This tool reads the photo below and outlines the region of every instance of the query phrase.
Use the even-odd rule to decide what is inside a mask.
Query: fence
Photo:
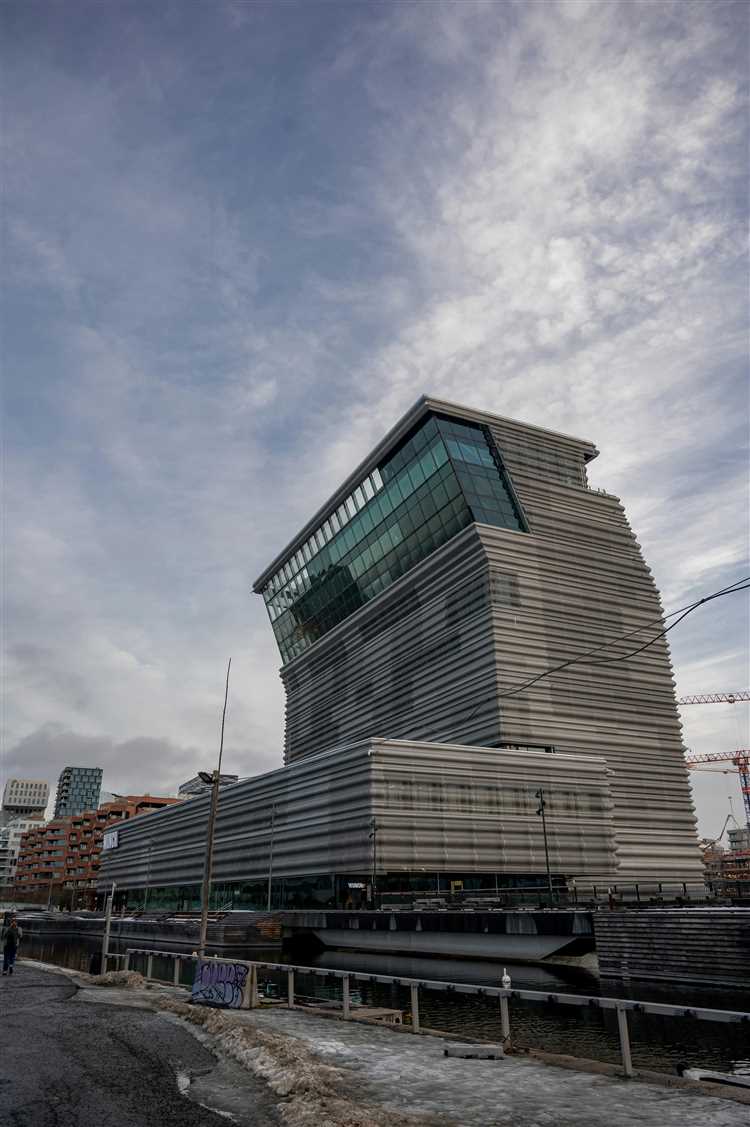
[[[421,989],[426,989],[499,999],[502,1041],[509,1044],[511,1037],[511,1018],[510,1003],[513,999],[585,1008],[597,1008],[616,1011],[621,1059],[624,1075],[633,1076],[628,1012],[651,1014],[666,1017],[688,1017],[692,1019],[728,1023],[750,1023],[750,1013],[697,1007],[689,1007],[625,999],[485,986],[322,968],[235,959],[210,958],[204,961],[229,963],[249,967],[250,988],[247,993],[246,1008],[257,1008],[260,1004],[258,993],[258,970],[264,970],[287,975],[287,1007],[295,1007],[295,973],[342,980],[342,1018],[351,1021],[351,982],[378,983],[410,988],[411,1031],[416,1034],[421,1033],[419,998]],[[194,963],[198,961],[198,955],[128,948],[123,967],[129,970],[133,956],[146,958],[146,978],[181,986],[183,961]],[[175,960],[172,974],[166,979],[156,979],[153,973],[155,959]]]
[[[524,886],[488,886],[476,888],[432,889],[397,891],[382,890],[379,899],[380,907],[392,910],[483,908],[506,908],[521,907],[556,908],[639,907],[691,904],[713,904],[719,899],[717,892],[700,883],[653,881],[649,882],[602,884],[586,882],[554,883],[551,895],[548,888],[537,884]]]

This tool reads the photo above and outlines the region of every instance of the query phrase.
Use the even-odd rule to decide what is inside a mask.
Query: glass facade
[[[463,895],[473,892],[491,893],[495,889],[511,900],[515,889],[520,900],[535,899],[534,891],[548,887],[545,874],[464,872],[460,871],[429,872],[422,869],[417,872],[377,873],[377,899],[381,905],[407,905],[412,896],[454,896],[458,904]],[[354,910],[371,906],[371,875],[368,871],[348,874],[327,874],[300,878],[280,877],[272,882],[271,910],[319,909]],[[116,906],[135,911],[160,911],[197,912],[201,907],[201,885],[190,885],[147,888],[117,889]],[[268,901],[267,880],[257,881],[214,882],[210,888],[210,911],[244,910],[265,911]],[[554,885],[564,889],[567,876],[555,872],[552,877]],[[388,916],[383,916],[381,927],[388,929]],[[102,908],[105,897],[100,893]]]
[[[99,768],[66,767],[59,777],[54,814],[55,818],[82,813],[83,811],[96,809],[99,804],[103,771]]]
[[[477,522],[527,532],[523,514],[513,494],[488,428],[452,417],[430,414],[423,419],[281,567],[264,586],[263,594],[283,660],[290,661],[468,525]]]

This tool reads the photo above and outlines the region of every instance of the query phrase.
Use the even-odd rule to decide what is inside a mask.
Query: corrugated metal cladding
[[[376,857],[378,873],[442,871],[544,874],[545,868],[543,837],[534,790],[544,786],[552,872],[595,880],[609,880],[617,869],[608,771],[602,758],[527,751],[374,740],[308,758],[280,770],[223,789],[220,794],[213,882],[262,880],[268,875],[273,811],[273,872],[275,878],[338,874],[369,874],[372,861],[371,818],[377,819]],[[120,889],[198,884],[202,878],[209,798],[202,796],[119,826],[119,846],[103,853],[99,886],[106,889],[113,879]]]
[[[615,661],[659,632],[662,612],[658,592],[617,497],[588,488],[585,465],[598,453],[591,443],[439,401],[424,399],[393,429],[394,444],[427,410],[469,419],[488,427],[529,526],[526,532],[473,523],[280,670],[287,695],[285,757],[290,764],[330,747],[373,736],[486,746],[500,744],[555,745],[558,751],[604,757],[611,770],[620,880],[703,880],[667,642],[659,641],[638,655]],[[610,648],[512,695],[514,688],[550,667],[608,643]],[[630,632],[633,638],[613,646],[611,641]],[[369,468],[370,458],[356,472]]]

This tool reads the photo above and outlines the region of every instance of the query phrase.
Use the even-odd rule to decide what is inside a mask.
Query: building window
[[[488,428],[453,418],[428,414],[338,510],[338,525],[327,520],[312,539],[314,545],[303,567],[288,561],[270,580],[263,592],[283,660],[290,661],[472,522],[485,523],[517,531],[528,530]]]

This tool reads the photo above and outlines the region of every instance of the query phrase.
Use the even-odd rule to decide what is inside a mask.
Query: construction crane
[[[734,751],[698,754],[688,751],[685,757],[685,761],[689,769],[711,769],[711,765],[730,761],[738,770],[747,826],[750,828],[750,750],[742,749]]]
[[[711,848],[720,843],[726,831],[730,821],[734,822],[736,828],[740,828],[733,813],[730,808],[730,811],[727,815],[721,830],[720,834],[713,838],[704,839],[703,843],[701,843],[701,848]]]
[[[743,690],[735,692],[692,695],[678,698],[676,704],[681,705],[704,704],[713,703],[728,703],[733,704],[739,701],[750,701],[750,691]]]

